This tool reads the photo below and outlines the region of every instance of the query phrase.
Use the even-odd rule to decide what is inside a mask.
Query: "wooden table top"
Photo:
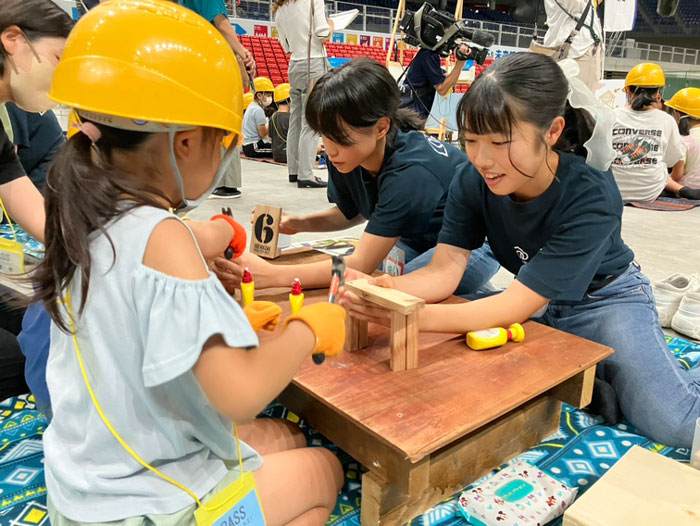
[[[414,462],[462,437],[585,370],[612,354],[612,349],[533,322],[524,323],[525,341],[485,351],[473,351],[466,346],[463,335],[428,333],[421,333],[419,338],[420,358],[418,369],[394,372],[389,368],[389,328],[369,324],[369,347],[355,352],[345,352],[317,367],[309,358],[294,377],[293,383],[404,454]],[[289,312],[288,290],[282,292],[278,289],[255,294],[257,298],[279,302],[287,316]],[[327,291],[307,291],[306,304],[326,300]],[[461,298],[451,298],[448,302],[462,302]]]

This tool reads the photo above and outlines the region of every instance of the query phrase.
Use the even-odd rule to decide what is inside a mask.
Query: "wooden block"
[[[418,313],[407,314],[405,318],[406,328],[406,369],[413,369],[418,368],[419,362],[419,336]]]
[[[555,398],[578,408],[586,407],[591,402],[594,383],[596,366],[593,365],[580,373],[550,390],[549,394]]]
[[[277,258],[281,254],[278,248],[279,234],[279,225],[281,218],[282,208],[258,204],[254,207],[253,222],[253,226],[250,247],[250,252],[264,258],[273,259]]]
[[[700,524],[700,471],[656,453],[634,446],[602,477],[565,512],[562,526],[696,526]]]
[[[357,328],[357,340],[358,348],[361,349],[366,347],[369,345],[368,332],[368,322],[364,321],[358,321]]]
[[[391,312],[391,351],[390,368],[394,371],[401,371],[406,370],[406,316],[398,312]]]
[[[393,311],[405,314],[409,314],[424,307],[425,303],[424,300],[394,289],[389,289],[369,284],[367,280],[363,279],[349,282],[345,284],[346,289],[351,291],[366,300]]]

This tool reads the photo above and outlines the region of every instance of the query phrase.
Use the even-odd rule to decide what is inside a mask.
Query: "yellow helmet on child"
[[[78,110],[121,118],[136,126],[143,122],[210,127],[240,133],[242,118],[242,82],[236,57],[228,44],[214,26],[192,11],[174,3],[157,0],[112,0],[91,10],[78,22],[68,38],[63,56],[55,70],[49,96],[52,100]]]
[[[641,63],[630,70],[627,75],[625,81],[625,90],[630,86],[649,87],[663,87],[665,84],[665,76],[661,67],[653,63]]]
[[[265,77],[256,77],[254,80],[254,86],[255,92],[274,92],[274,86],[272,82],[269,78]]]
[[[678,91],[670,100],[666,102],[666,106],[670,107],[694,118],[700,119],[700,88],[690,87]]]
[[[275,87],[274,94],[274,102],[280,102],[288,100],[290,97],[290,91],[291,87],[289,83],[282,83]]]
[[[248,92],[243,95],[243,110],[247,109],[250,104],[254,101],[254,96],[252,92]]]

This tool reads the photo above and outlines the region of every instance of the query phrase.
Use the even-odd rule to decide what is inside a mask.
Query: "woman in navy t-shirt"
[[[420,315],[420,330],[459,333],[522,322],[533,316],[553,327],[614,348],[615,353],[598,366],[597,375],[604,387],[613,388],[623,416],[648,437],[673,446],[690,447],[696,419],[700,416],[700,369],[684,371],[668,350],[659,323],[650,284],[621,237],[622,200],[611,173],[598,171],[586,164],[584,143],[591,137],[588,113],[571,108],[567,101],[568,82],[559,66],[546,56],[522,52],[502,58],[477,79],[460,104],[457,117],[471,163],[453,179],[435,255],[429,265],[402,278],[382,277],[377,282],[437,303],[453,293],[472,252],[480,247],[487,235],[496,259],[517,277],[502,293],[460,305],[428,305]],[[373,320],[386,315],[347,292],[341,300],[356,317]]]
[[[317,82],[308,99],[306,117],[310,126],[321,135],[329,158],[328,200],[336,206],[302,217],[282,216],[280,233],[327,232],[343,230],[368,221],[353,255],[346,258],[348,267],[367,273],[377,269],[396,245],[403,253],[406,273],[430,262],[442,223],[449,187],[454,177],[468,162],[467,157],[456,148],[414,130],[420,125],[417,115],[411,111],[399,108],[399,93],[395,81],[385,67],[370,59],[356,59],[326,74]],[[328,286],[331,276],[331,261],[289,266],[272,265],[250,254],[245,254],[240,261],[253,272],[257,288],[288,286],[296,276],[305,287]],[[477,292],[497,271],[499,267],[486,245],[473,253],[469,266],[460,278],[459,291],[464,294]],[[236,284],[233,275],[225,271],[218,274],[230,289]],[[230,269],[234,264],[221,259],[216,262],[220,269]]]

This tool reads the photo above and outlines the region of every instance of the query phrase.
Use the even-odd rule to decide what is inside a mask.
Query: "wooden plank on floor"
[[[689,466],[634,445],[620,460],[566,511],[562,526],[700,526],[700,471]]]

